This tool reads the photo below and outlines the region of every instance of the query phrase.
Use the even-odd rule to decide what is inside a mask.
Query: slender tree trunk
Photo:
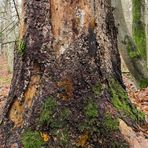
[[[147,69],[148,67],[148,30],[147,32],[148,28],[148,1],[146,0],[145,1],[145,7],[144,11],[145,9],[144,13],[145,21],[145,25],[146,39],[146,50],[147,64]]]
[[[119,54],[117,48],[117,29],[115,28],[110,1],[106,0],[93,1],[89,0],[70,1],[62,0],[54,1],[56,0],[32,0],[28,1],[24,0],[23,5],[23,18],[20,29],[20,39],[15,50],[14,71],[10,93],[2,117],[1,135],[0,140],[2,146],[9,147],[13,144],[26,147],[41,147],[42,144],[46,147],[56,148],[60,147],[64,148],[87,147],[129,147],[119,130],[119,118],[123,120],[129,125],[131,125],[134,129],[138,129],[136,125],[144,122],[144,118],[142,113],[138,112],[136,108],[131,104],[126,95],[121,75]]]
[[[138,15],[138,18],[133,18],[133,26],[132,24],[133,29],[132,31],[133,36],[131,36],[131,34],[128,29],[127,26],[123,12],[122,4],[121,0],[119,0],[114,2],[115,8],[114,12],[116,21],[117,21],[118,25],[118,32],[119,30],[118,37],[118,46],[120,50],[120,52],[129,70],[135,79],[137,83],[137,86],[142,87],[147,87],[148,83],[148,70],[146,62],[146,38],[144,26],[142,18],[144,14],[140,11],[142,11],[142,6],[141,2],[143,1],[136,1],[134,0],[132,1],[134,9],[132,14],[133,16],[134,17]],[[138,4],[138,9],[137,7]],[[140,19],[139,17],[140,14]],[[139,22],[140,24],[137,23]]]

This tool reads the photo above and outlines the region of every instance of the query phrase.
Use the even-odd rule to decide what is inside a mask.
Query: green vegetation
[[[61,145],[61,146],[66,148],[69,144],[69,138],[70,140],[68,130],[69,130],[69,126],[67,121],[71,114],[71,112],[68,108],[64,108],[62,109],[58,112],[56,113],[55,117],[50,120],[50,133],[55,136],[57,137],[59,145]]]
[[[85,118],[79,123],[78,127],[79,131],[83,134],[87,132],[88,134],[88,141],[90,140],[91,142],[91,137],[93,137],[95,135],[99,137],[102,142],[100,146],[101,147],[119,147],[124,148],[128,147],[127,143],[122,138],[118,138],[118,141],[117,138],[113,135],[117,135],[120,133],[119,130],[119,123],[118,118],[111,115],[111,113],[107,112],[106,113],[102,113],[102,115],[99,114],[97,106],[95,100],[94,100],[90,98],[89,97],[88,102],[83,111],[84,111]]]
[[[100,95],[102,91],[102,84],[101,83],[97,83],[96,85],[92,87],[92,91],[93,91],[95,95]]]
[[[84,111],[85,119],[80,123],[78,128],[81,132],[86,131],[87,131],[91,134],[95,133],[93,132],[100,133],[102,129],[103,130],[102,134],[103,132],[105,133],[109,131],[113,131],[118,129],[118,120],[114,118],[108,113],[104,115],[103,114],[103,118],[101,121],[99,118],[99,113],[98,108],[96,102],[92,98],[88,98],[87,101],[86,106],[85,104]]]
[[[140,80],[139,84],[140,88],[143,88],[148,87],[148,79],[142,79],[144,80]]]
[[[62,109],[62,111],[60,113],[60,118],[63,119],[68,119],[69,115],[70,117],[71,111],[67,108],[66,108]]]
[[[1,33],[0,31],[0,37],[4,36],[3,35],[2,31]]]
[[[129,144],[125,142],[127,141],[124,140],[124,138],[122,139],[120,139],[120,141],[116,140],[118,139],[112,140],[112,144],[111,142],[109,147],[114,148],[129,148]]]
[[[124,38],[126,45],[126,46],[128,53],[129,57],[132,59],[140,57],[140,55],[136,47],[136,46],[132,40],[129,36],[125,36],[125,40]]]
[[[133,17],[132,32],[133,41],[129,38],[131,37],[125,36],[125,41],[126,39],[128,53],[130,58],[134,58],[141,57],[144,59],[146,59],[146,38],[145,29],[145,25],[142,21],[142,1],[140,0],[133,0],[132,2],[133,6],[132,13],[133,13]]]
[[[114,107],[122,114],[124,113],[124,116],[127,117],[129,116],[131,118],[135,121],[139,122],[143,122],[145,118],[143,113],[137,110],[137,108],[132,104],[128,98],[128,97],[126,92],[118,82],[114,80],[110,81],[110,87],[111,101]]]
[[[22,143],[24,147],[25,148],[41,148],[44,143],[39,133],[40,132],[34,131],[29,130],[27,131],[26,131],[22,134],[21,139]]]
[[[64,108],[62,109],[57,113],[56,114],[55,118],[50,119],[50,126],[52,129],[56,129],[57,130],[58,129],[67,127],[67,121],[71,114],[71,112],[68,108]]]
[[[56,101],[56,100],[51,97],[49,97],[45,102],[42,109],[42,112],[41,112],[39,121],[41,126],[50,124],[50,127],[53,129],[62,128],[65,124],[66,121],[69,117],[71,113],[71,111],[67,108],[63,108],[58,112],[56,112],[56,109],[58,105]],[[53,113],[55,113],[55,117],[53,117]]]
[[[78,128],[80,131],[81,132],[88,131],[89,134],[93,134],[93,133],[98,131],[97,125],[98,127],[99,121],[98,119],[99,115],[98,108],[96,103],[95,100],[94,100],[91,98],[87,98],[86,101],[85,106],[83,112],[85,117],[83,121],[82,121],[78,124]]]
[[[23,55],[25,52],[26,46],[23,40],[18,40],[17,43],[17,50],[19,54]]]
[[[119,123],[118,119],[114,117],[114,118],[109,114],[111,113],[106,113],[104,119],[103,124],[105,128],[106,126],[106,130],[107,129],[110,131],[114,131],[119,130]]]
[[[51,122],[52,117],[53,113],[57,106],[57,103],[55,99],[51,97],[47,98],[47,99],[44,104],[42,110],[42,112],[41,112],[39,121],[41,125],[48,124]]]
[[[101,138],[102,138],[102,140],[107,138],[108,140],[103,141],[103,145],[110,144],[108,143],[115,145],[115,146],[120,145],[125,145],[125,142],[121,143],[121,139],[117,142],[112,143],[112,138],[110,135],[119,133],[118,122],[118,118],[114,117],[109,113],[102,113],[102,118],[100,118],[100,115],[98,106],[95,99],[91,98],[87,98],[84,103],[84,107],[81,113],[80,113],[84,118],[76,123],[74,122],[73,124],[69,124],[69,121],[71,121],[71,117],[72,112],[68,107],[64,106],[60,106],[57,104],[57,100],[51,97],[47,98],[43,105],[43,106],[40,117],[40,122],[42,127],[47,126],[50,130],[50,134],[55,137],[57,138],[57,144],[61,146],[66,148],[71,147],[70,139],[71,137],[71,133],[70,126],[77,125],[76,131],[77,130],[83,135],[84,133],[88,133],[88,139],[86,139],[91,141],[91,137],[95,135],[96,135]],[[114,139],[116,139],[115,136]]]
[[[100,125],[99,127],[100,123],[99,120],[96,118],[92,118],[90,119],[86,118],[78,124],[78,130],[83,133],[84,132],[86,131],[91,135],[95,133],[99,133],[100,131],[99,132],[100,128]]]
[[[146,38],[145,29],[145,25],[142,21],[142,0],[133,0],[132,3],[133,7],[132,11],[133,9],[133,28],[132,26],[133,38],[135,43],[137,47],[138,52],[141,56],[142,58],[146,59]]]
[[[52,97],[48,97],[46,101],[44,102],[42,110],[40,116],[39,120],[40,126],[48,126],[50,129],[50,134],[51,134],[57,138],[58,140],[59,145],[63,146],[61,147],[65,147],[69,144],[68,141],[69,143],[68,125],[67,121],[71,114],[71,111],[66,107],[61,107],[60,109],[57,103],[57,100]],[[57,109],[58,107],[58,111]]]
[[[98,117],[98,108],[95,102],[92,102],[94,101],[90,99],[84,109],[85,113],[86,116],[92,118]]]

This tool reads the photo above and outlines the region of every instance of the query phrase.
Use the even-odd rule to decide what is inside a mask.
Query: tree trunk
[[[56,1],[54,0],[32,0],[28,1],[24,0],[23,5],[23,19],[20,28],[20,39],[15,50],[14,70],[11,88],[7,102],[3,112],[2,121],[0,143],[3,147],[9,147],[14,144],[20,147],[31,148],[40,148],[42,144],[46,147],[56,148],[60,147],[64,148],[87,147],[129,147],[119,130],[119,118],[123,120],[129,125],[138,130],[137,124],[144,124],[144,118],[142,113],[138,111],[129,101],[124,88],[121,75],[119,54],[117,48],[117,29],[115,28],[113,14],[112,16],[111,2],[107,0],[94,1],[88,0],[71,1],[61,0]]]
[[[126,64],[128,69],[137,82],[137,86],[141,87],[147,87],[148,83],[148,70],[146,62],[146,38],[144,25],[142,21],[143,13],[141,12],[142,6],[142,1],[137,1],[133,0],[133,10],[132,15],[133,15],[132,34],[133,34],[131,37],[131,33],[128,30],[127,26],[123,12],[121,0],[117,0],[119,1],[114,1],[115,10],[114,11],[115,18],[117,22],[118,26],[118,32],[119,30],[118,37],[118,46],[120,50],[120,52]],[[139,23],[137,22],[141,23],[139,25],[135,25]],[[138,14],[138,18],[136,17]],[[137,7],[138,4],[138,9]]]

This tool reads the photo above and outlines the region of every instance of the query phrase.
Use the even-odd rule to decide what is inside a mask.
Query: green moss
[[[110,142],[110,147],[113,148],[129,148],[128,142],[127,144],[126,142],[123,137],[123,141],[121,138],[120,141],[116,140],[112,140],[111,144]]]
[[[98,125],[100,125],[100,123],[98,119],[96,118],[90,118],[92,119],[85,118],[84,120],[79,123],[78,127],[79,131],[83,133],[84,131],[88,131],[88,132],[90,135],[94,133],[98,133],[100,129],[99,130]]]
[[[143,57],[141,58],[146,59],[146,39],[145,28],[145,24],[141,21],[142,19],[142,12],[141,14],[142,6],[142,1],[140,0],[134,0],[132,1],[133,7],[133,13],[132,11],[133,15],[132,30],[132,34],[133,42],[132,39],[129,38],[131,37],[125,36],[124,42],[126,39],[127,48],[129,57],[132,58]]]
[[[60,118],[63,119],[68,119],[71,114],[71,111],[67,108],[65,108],[61,110],[60,114]]]
[[[92,90],[95,95],[100,95],[102,91],[102,84],[101,83],[97,83],[96,85],[92,87]]]
[[[89,118],[86,116],[84,120],[83,120],[79,123],[79,127],[78,128],[81,133],[88,132],[90,138],[89,139],[91,142],[91,137],[95,136],[99,137],[100,141],[102,141],[100,145],[97,146],[102,147],[120,147],[118,148],[126,147],[124,148],[128,147],[127,143],[123,139],[122,137],[118,136],[119,134],[120,136],[119,127],[119,122],[117,118],[112,116],[110,113],[105,113],[103,117],[102,118],[98,118],[94,117]]]
[[[25,148],[41,148],[44,143],[39,133],[40,132],[34,131],[29,130],[27,131],[26,131],[22,134],[21,139],[22,143],[24,147]]]
[[[57,103],[55,99],[51,97],[47,98],[47,99],[44,104],[42,110],[42,112],[41,112],[39,121],[41,125],[48,124],[49,124],[50,120],[51,121],[53,113],[57,106]]]
[[[144,119],[144,112],[143,114],[140,110],[139,112],[136,107],[132,104],[128,98],[127,94],[126,92],[118,82],[114,80],[110,81],[110,87],[111,101],[113,105],[123,116],[128,117],[129,117],[135,121],[139,122],[144,121],[145,117]]]
[[[141,10],[142,0],[132,0],[132,4],[133,8],[132,7],[133,15],[133,20],[136,21],[141,19]]]
[[[145,28],[145,24],[141,21],[142,19],[142,0],[132,0],[133,10],[132,8],[133,18],[132,33],[134,41],[137,47],[138,52],[141,56],[142,58],[146,59],[146,39]]]
[[[23,55],[25,51],[26,47],[26,46],[23,40],[18,40],[17,43],[17,50],[19,54]]]
[[[117,118],[113,118],[109,113],[106,113],[104,117],[104,119],[103,124],[106,129],[110,131],[117,131],[119,128],[119,122]]]
[[[111,131],[112,129],[112,131],[116,129],[118,129],[118,121],[117,119],[113,119],[110,114],[105,114],[102,121],[102,118],[100,121],[98,107],[96,103],[92,98],[88,98],[87,101],[86,105],[85,103],[84,111],[85,119],[80,123],[78,128],[81,132],[86,131],[87,131],[92,134],[95,132],[100,133],[101,129],[107,131]]]
[[[69,140],[70,140],[68,131],[69,127],[68,123],[67,121],[71,113],[71,111],[67,108],[65,108],[59,112],[58,115],[53,118],[52,119],[50,123],[50,133],[57,138],[58,142],[59,145],[63,147],[67,148],[68,143],[69,145]]]
[[[50,127],[53,129],[59,129],[65,127],[67,127],[67,121],[71,114],[71,112],[68,108],[65,108],[61,109],[59,113],[54,117],[56,118],[52,118],[50,121]]]
[[[2,31],[1,33],[0,31],[0,37],[4,36],[3,35]]]
[[[130,37],[126,35],[124,38],[124,42],[122,42],[126,44],[126,48],[129,56],[132,60],[133,59],[141,57],[140,54],[137,49],[136,46]]]
[[[84,101],[86,101],[84,104],[84,108],[82,113],[84,117],[84,119],[80,122],[79,123],[77,126],[77,127],[79,130],[79,131],[83,133],[84,131],[88,131],[89,134],[93,134],[93,133],[98,131],[97,125],[99,124],[99,119],[98,121],[99,114],[98,107],[94,99],[90,98],[88,98]]]
[[[84,109],[85,115],[88,117],[93,118],[98,117],[98,108],[95,102],[92,101],[94,100],[89,99]]]
[[[70,109],[66,107],[59,107],[56,100],[53,98],[51,97],[47,98],[47,99],[43,105],[42,111],[40,115],[40,120],[39,118],[40,124],[43,128],[45,124],[46,127],[47,125],[49,129],[50,127],[50,134],[58,139],[57,140],[58,145],[59,145],[66,148],[66,147],[68,144],[69,140],[68,127],[68,123],[67,121],[71,113]]]
[[[143,79],[145,80],[140,80],[139,84],[140,88],[143,88],[148,87],[148,79]]]
[[[119,129],[118,126],[119,124],[118,119],[112,118],[110,114],[106,114],[106,116],[105,114],[103,120],[99,120],[98,118],[86,118],[85,120],[80,123],[78,129],[82,132],[87,131],[90,133],[88,134],[92,134],[97,133],[102,135],[104,134],[108,134],[106,133],[117,131]]]

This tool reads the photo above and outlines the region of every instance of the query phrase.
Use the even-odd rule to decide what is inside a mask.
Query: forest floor
[[[141,110],[145,112],[146,116],[147,124],[148,122],[148,86],[147,88],[139,89],[136,88],[134,81],[130,75],[129,72],[125,72],[124,74],[123,72],[123,79],[126,86],[129,97],[132,102],[133,103]],[[0,56],[0,116],[1,116],[4,105],[7,99],[8,94],[12,76],[13,75],[9,73],[8,70],[7,58],[4,56]],[[148,148],[148,139],[146,139],[145,136],[148,138],[148,125],[145,126],[142,130],[142,132],[136,133],[129,127],[123,122],[121,120],[120,125],[120,127],[122,132],[126,137],[129,142],[132,144],[130,145],[134,145],[133,148]]]

